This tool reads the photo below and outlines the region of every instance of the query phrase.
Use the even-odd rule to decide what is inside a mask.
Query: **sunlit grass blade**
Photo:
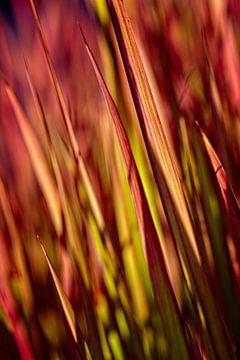
[[[44,196],[49,209],[50,214],[57,234],[60,235],[62,231],[61,213],[61,209],[57,192],[42,150],[34,133],[11,87],[8,84],[6,87],[6,91],[16,116],[17,121],[20,129],[27,149],[29,154],[34,171],[40,187]]]
[[[84,37],[86,48],[93,66],[101,88],[105,98],[115,127],[124,161],[126,174],[127,174],[130,187],[141,234],[146,256],[153,285],[154,295],[162,317],[166,334],[173,356],[179,355],[182,359],[189,359],[188,346],[182,323],[181,317],[173,291],[171,287],[158,237],[150,212],[137,168],[131,150],[128,139],[117,109],[113,100],[107,88],[97,65]]]
[[[115,32],[128,80],[145,143],[157,185],[159,188],[162,201],[166,201],[164,197],[164,190],[161,185],[161,181],[159,173],[159,166],[163,174],[168,180],[168,187],[173,199],[174,205],[178,210],[182,222],[185,228],[196,255],[198,255],[195,240],[191,223],[186,204],[184,195],[179,176],[176,162],[173,151],[167,138],[160,120],[151,90],[136,43],[133,32],[123,1],[119,0],[109,0],[107,1]]]

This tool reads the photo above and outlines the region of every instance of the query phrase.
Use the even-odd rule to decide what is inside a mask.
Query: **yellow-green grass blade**
[[[190,358],[186,336],[184,332],[180,312],[170,283],[158,237],[142,185],[140,178],[131,150],[127,136],[114,102],[107,88],[92,54],[85,40],[86,47],[100,85],[108,106],[117,134],[122,154],[135,208],[137,218],[148,264],[154,291],[155,298],[161,314],[166,334],[173,357],[179,356],[183,359]]]
[[[231,347],[221,318],[219,318],[219,313],[216,303],[206,276],[200,264],[191,220],[177,172],[174,158],[163,131],[160,122],[153,99],[150,88],[134,38],[133,32],[123,2],[119,0],[108,0],[107,2],[121,53],[135,105],[152,168],[162,201],[166,216],[174,238],[177,248],[180,253],[187,268],[191,281],[192,286],[196,286],[200,300],[207,322],[216,354],[222,358],[231,356]],[[208,290],[203,291],[204,285]]]
[[[187,208],[183,191],[178,173],[177,164],[175,159],[173,150],[170,146],[170,142],[167,138],[160,120],[151,90],[136,43],[133,32],[123,1],[119,0],[109,0],[107,1],[119,47],[124,65],[139,121],[155,178],[157,186],[160,188],[160,195],[163,201],[167,200],[163,198],[163,189],[161,189],[161,180],[159,178],[159,166],[163,174],[168,180],[169,190],[171,194],[176,208],[178,209],[179,215],[188,235],[191,244],[197,256],[198,255],[195,240],[191,223]]]

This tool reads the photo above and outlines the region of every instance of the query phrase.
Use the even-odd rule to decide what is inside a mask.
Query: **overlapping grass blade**
[[[81,275],[84,283],[87,288],[89,287],[89,283],[87,267],[83,250],[81,245],[79,239],[77,228],[73,214],[66,193],[56,153],[54,149],[54,145],[52,139],[52,135],[47,121],[41,101],[40,97],[34,84],[26,61],[25,60],[25,65],[26,73],[27,77],[34,101],[36,110],[40,121],[42,121],[45,128],[48,144],[48,148],[51,161],[57,185],[63,216],[63,220],[65,225],[67,238],[74,253],[76,260],[81,271]]]
[[[180,185],[175,163],[163,131],[160,122],[139,53],[135,42],[133,32],[123,2],[119,0],[108,0],[108,5],[122,57],[132,94],[152,168],[162,201],[166,216],[177,248],[180,253],[187,268],[188,276],[190,277],[192,286],[196,288],[207,323],[209,335],[216,355],[220,358],[229,358],[232,352],[227,333],[219,313],[211,288],[203,269],[200,267],[195,245],[196,245],[192,226],[181,185]]]
[[[186,336],[184,332],[182,320],[173,291],[171,287],[158,237],[150,212],[140,178],[131,150],[128,139],[117,109],[113,100],[107,88],[92,54],[84,37],[87,50],[108,106],[118,137],[119,142],[130,187],[137,217],[148,264],[153,286],[154,295],[161,314],[164,325],[164,330],[166,334],[173,356],[179,355],[182,359],[189,359],[188,346]]]
[[[71,147],[77,166],[79,173],[80,174],[88,195],[90,204],[95,217],[99,227],[103,232],[105,225],[103,215],[93,188],[85,165],[79,150],[78,144],[73,129],[71,121],[60,85],[51,59],[42,29],[39,17],[33,0],[29,0],[40,39],[47,63],[47,64],[51,79],[53,83],[58,103],[60,108],[64,123],[66,127]]]
[[[168,179],[168,186],[174,202],[175,207],[177,208],[189,238],[194,250],[197,255],[197,250],[192,227],[187,208],[183,191],[178,173],[177,165],[174,156],[173,150],[170,146],[159,117],[152,93],[135,40],[129,19],[125,9],[123,1],[119,0],[109,0],[107,1],[120,51],[128,80],[143,136],[157,185],[160,189],[160,195],[164,198],[164,191],[161,187],[161,180],[159,174],[159,167],[161,167],[163,175]]]
[[[59,164],[54,146],[52,135],[48,122],[46,118],[39,94],[33,82],[28,66],[26,66],[26,73],[31,90],[34,99],[36,110],[39,116],[39,120],[43,122],[45,127],[48,142],[49,152],[58,189],[62,208],[64,225],[65,225],[67,244],[66,245],[67,250],[71,249],[72,254],[75,261],[80,272],[77,276],[78,278],[80,287],[83,293],[83,304],[84,310],[87,320],[87,325],[89,333],[85,340],[82,334],[80,339],[78,339],[78,349],[81,353],[81,356],[91,359],[103,359],[102,351],[94,311],[91,303],[91,299],[89,298],[92,285],[90,282],[89,262],[86,256],[83,245],[81,242],[76,222],[66,191]],[[68,245],[69,242],[70,248]]]

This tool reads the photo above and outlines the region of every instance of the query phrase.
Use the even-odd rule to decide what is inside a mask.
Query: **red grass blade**
[[[79,150],[79,148],[75,134],[72,125],[68,110],[66,105],[61,87],[50,56],[45,38],[42,29],[39,17],[33,0],[29,0],[29,1],[37,28],[39,36],[45,56],[47,64],[51,79],[53,83],[57,99],[62,115],[63,120],[69,137],[71,147],[78,169],[87,192],[92,209],[97,222],[102,231],[105,227],[104,220],[101,209],[98,202],[96,195],[94,191],[85,165]]]

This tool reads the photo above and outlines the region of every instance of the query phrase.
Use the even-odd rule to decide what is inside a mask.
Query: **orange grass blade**
[[[36,137],[15,95],[11,87],[8,84],[6,87],[6,91],[16,116],[17,121],[20,129],[27,149],[29,154],[34,171],[40,187],[47,203],[52,220],[56,231],[59,236],[62,231],[61,211],[60,204],[57,192],[46,162],[44,155]]]

